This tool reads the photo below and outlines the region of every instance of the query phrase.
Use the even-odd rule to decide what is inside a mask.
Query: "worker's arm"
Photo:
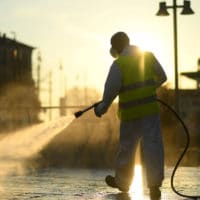
[[[161,65],[158,60],[154,57],[155,58],[154,69],[156,73],[156,86],[159,87],[167,80],[167,77]]]
[[[110,68],[110,70],[107,77],[104,88],[103,98],[101,103],[97,106],[96,106],[94,110],[96,115],[100,117],[102,114],[106,113],[109,107],[113,101],[119,93],[121,86],[121,82],[122,76],[119,68],[117,64],[114,62]]]

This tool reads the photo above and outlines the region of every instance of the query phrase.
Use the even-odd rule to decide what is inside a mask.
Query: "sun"
[[[156,38],[156,36],[146,32],[137,32],[134,34],[130,34],[130,38],[131,44],[135,44],[135,45],[139,46],[139,48],[143,51],[150,51],[157,55],[160,55],[161,51],[160,50],[162,49],[161,45],[162,43],[160,39],[161,38]]]
[[[161,36],[151,33],[145,32],[136,32],[133,34],[129,34],[130,42],[132,45],[136,45],[137,46],[143,51],[149,51],[153,53],[157,59],[159,61],[166,72],[168,74],[173,74],[173,67],[167,67],[171,65],[169,61],[171,60],[170,54],[168,52],[170,52],[169,45],[165,40],[164,42],[162,37],[161,39]],[[167,55],[166,53],[167,52]]]

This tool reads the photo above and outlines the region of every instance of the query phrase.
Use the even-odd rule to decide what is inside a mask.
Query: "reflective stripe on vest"
[[[154,86],[155,85],[155,81],[152,79],[148,80],[146,80],[142,82],[137,82],[126,86],[122,86],[121,90],[120,91],[120,92],[124,92],[135,89],[146,86]]]
[[[116,61],[119,66],[120,70],[122,74],[122,87],[120,91],[119,98],[119,112],[118,112],[120,119],[125,121],[143,117],[154,114],[159,112],[159,108],[157,102],[155,101],[156,97],[156,88],[154,78],[155,80],[154,63],[154,56],[150,53],[145,53],[134,57],[132,56],[120,56]]]
[[[127,109],[131,107],[138,106],[144,104],[155,102],[156,98],[156,96],[154,95],[140,99],[135,100],[126,102],[124,103],[119,102],[119,107],[122,109]]]

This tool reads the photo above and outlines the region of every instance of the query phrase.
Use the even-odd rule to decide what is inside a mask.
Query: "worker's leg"
[[[120,129],[120,142],[116,160],[116,169],[115,180],[120,190],[124,191],[128,191],[130,185],[131,185],[133,177],[134,167],[134,161],[135,153],[137,145],[139,139],[138,126],[132,122],[121,122]]]
[[[160,187],[164,178],[164,154],[162,137],[160,123],[160,117],[157,115],[145,118],[144,123],[143,130],[142,145],[143,155],[143,159],[146,171],[147,180],[147,184],[149,188],[156,187]]]

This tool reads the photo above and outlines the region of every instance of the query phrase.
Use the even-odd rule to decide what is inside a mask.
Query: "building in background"
[[[193,112],[199,112],[200,114],[200,57],[197,61],[197,71],[187,72],[182,72],[181,75],[186,76],[186,77],[196,81],[196,89],[191,89],[183,90],[179,91],[181,92],[180,97],[181,95],[180,102],[180,106],[183,113],[187,114]]]
[[[34,84],[32,76],[32,65],[31,58],[34,47],[32,47],[17,41],[14,39],[10,39],[6,37],[6,34],[3,34],[3,36],[0,36],[0,88],[8,83],[15,82],[25,84]]]
[[[197,89],[200,89],[200,57],[197,61],[197,71],[195,72],[186,72],[180,73],[183,75],[187,77],[196,81],[197,85]]]
[[[14,36],[13,40],[9,38],[4,34],[0,36],[0,122],[1,128],[11,127],[16,128],[16,127],[25,126],[31,123],[36,123],[38,120],[38,116],[40,104],[34,81],[32,75],[32,52],[34,49],[34,47],[27,45],[16,40]]]

